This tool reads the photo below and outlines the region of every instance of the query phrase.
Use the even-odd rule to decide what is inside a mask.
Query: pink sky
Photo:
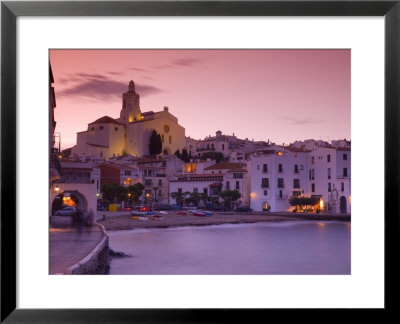
[[[278,144],[313,138],[327,140],[350,138],[351,88],[350,62],[351,58],[350,50],[50,50],[50,60],[53,71],[57,106],[55,110],[56,132],[61,132],[61,149],[75,145],[77,132],[85,130],[88,123],[106,115],[118,119],[121,108],[121,95],[128,90],[128,81],[133,80],[140,95],[141,111],[159,111],[167,105],[170,112],[178,118],[179,122],[186,130],[186,135],[196,139],[201,139],[220,130],[225,134],[257,140],[269,140]]]

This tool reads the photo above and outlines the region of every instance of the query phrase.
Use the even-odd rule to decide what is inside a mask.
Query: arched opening
[[[55,215],[57,211],[67,206],[73,206],[77,208],[82,210],[86,210],[88,209],[88,205],[87,200],[84,195],[80,193],[81,192],[74,190],[70,190],[72,191],[66,191],[59,194],[53,199],[52,206],[52,215]]]
[[[347,213],[347,204],[346,197],[342,196],[340,198],[340,213]]]
[[[265,211],[269,211],[270,207],[268,203],[269,202],[264,201],[262,204],[262,210]]]

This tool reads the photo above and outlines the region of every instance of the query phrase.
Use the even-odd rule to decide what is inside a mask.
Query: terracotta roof
[[[228,170],[229,173],[234,172],[232,173],[243,172],[247,172],[247,170],[242,168],[238,168],[236,169],[232,169]]]
[[[100,118],[91,123],[88,124],[88,125],[100,123],[110,123],[114,124],[125,125],[112,118],[108,116],[104,116]]]
[[[241,163],[226,163],[222,162],[224,163],[218,163],[209,167],[208,167],[205,169],[206,171],[211,170],[216,170],[231,169],[235,169],[243,167]]]
[[[164,159],[150,158],[144,158],[142,159],[136,160],[135,162],[139,164],[148,163],[158,163],[166,161]]]
[[[105,146],[97,144],[95,144],[87,143],[87,145],[94,146],[94,147],[98,147],[109,148],[109,146]]]
[[[109,162],[104,162],[100,164],[96,167],[107,166],[119,169],[129,170],[133,170],[137,171],[137,168],[121,164]]]
[[[291,152],[311,152],[311,150],[307,150],[303,148],[287,147],[286,148],[287,150]]]

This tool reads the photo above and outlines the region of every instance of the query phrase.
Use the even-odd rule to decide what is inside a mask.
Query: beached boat
[[[145,221],[149,220],[149,218],[144,216],[133,216],[129,218],[136,220]]]
[[[144,212],[136,211],[132,211],[129,213],[133,216],[150,216],[155,214],[156,213],[148,211]]]
[[[149,217],[151,218],[149,219],[156,220],[162,220],[165,218],[163,216],[159,215],[154,215]]]
[[[193,211],[191,211],[194,216],[199,216],[203,217],[207,216],[204,212],[192,210]]]

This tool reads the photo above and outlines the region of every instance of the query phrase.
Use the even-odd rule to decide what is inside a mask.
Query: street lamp
[[[59,188],[60,189],[58,185],[56,185],[54,189],[56,192],[59,192]]]

